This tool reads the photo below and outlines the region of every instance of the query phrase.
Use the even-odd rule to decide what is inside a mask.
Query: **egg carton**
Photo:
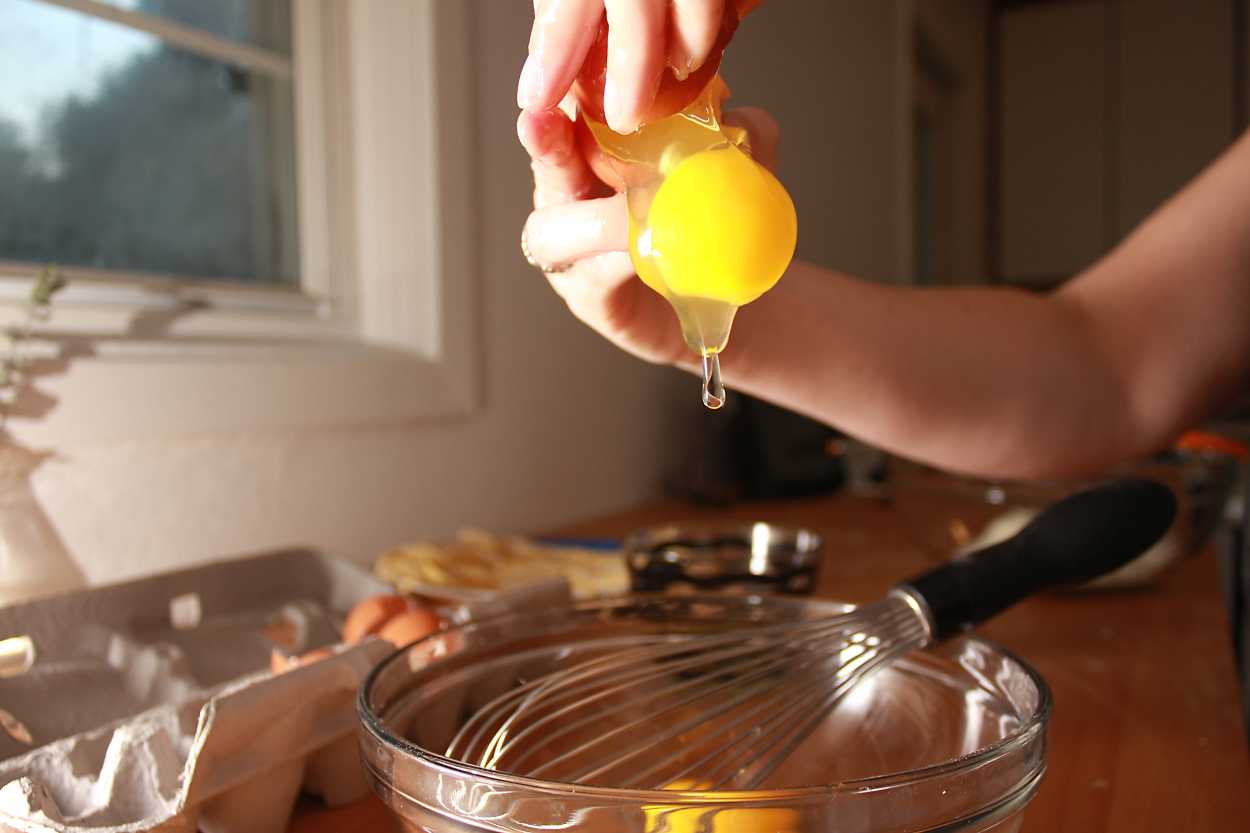
[[[301,790],[320,796],[331,807],[353,801],[367,792],[356,748],[355,691],[370,669],[394,649],[374,637],[352,646],[337,644],[342,619],[355,602],[391,589],[357,566],[310,550],[291,550],[236,559],[0,609],[0,831],[199,831],[218,833],[283,831]],[[331,656],[275,675],[269,670],[272,651],[294,654],[333,645]],[[454,618],[463,619],[472,614],[458,609]]]
[[[52,831],[160,831],[164,833],[235,833],[242,831],[273,833],[284,830],[301,791],[319,796],[331,807],[361,798],[368,790],[358,759],[354,702],[358,685],[370,668],[393,649],[379,640],[372,639],[322,660],[276,676],[268,672],[252,675],[206,694],[150,709],[136,716],[59,740],[0,764],[0,829],[25,833]]]

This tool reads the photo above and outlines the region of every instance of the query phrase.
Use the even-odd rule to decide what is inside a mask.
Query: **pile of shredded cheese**
[[[496,590],[519,586],[546,579],[561,577],[568,580],[574,598],[583,599],[623,594],[628,591],[630,582],[626,564],[621,552],[543,545],[521,537],[495,535],[479,530],[462,530],[453,542],[442,544],[420,542],[401,546],[384,553],[375,561],[374,572],[402,592],[428,592],[435,588]]]

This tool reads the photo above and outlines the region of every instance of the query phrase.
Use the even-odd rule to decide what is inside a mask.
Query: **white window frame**
[[[474,140],[469,3],[434,0],[292,0],[298,204],[301,270],[299,289],[223,284],[65,268],[72,285],[56,299],[52,321],[40,328],[32,379],[35,394],[18,400],[6,427],[21,441],[40,445],[218,431],[399,424],[467,416],[477,408]],[[281,75],[284,57],[159,19],[86,0],[39,0],[145,29],[178,45],[242,66]],[[31,282],[32,264],[0,264],[0,315],[13,322]]]

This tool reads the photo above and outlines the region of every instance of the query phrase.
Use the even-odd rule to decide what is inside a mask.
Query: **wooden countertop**
[[[1023,602],[980,630],[981,634],[1012,649],[1038,668],[1053,690],[1055,705],[1049,732],[1049,766],[1042,787],[1028,809],[1021,833],[1072,831],[1202,833],[1237,828],[1250,818],[1250,753],[1241,716],[1230,638],[1214,557],[1205,553],[1182,563],[1149,590],[1043,596]],[[759,520],[811,528],[825,535],[827,559],[819,579],[818,595],[856,602],[875,600],[897,582],[938,560],[916,545],[899,510],[884,502],[840,496],[813,500],[745,504],[722,510],[695,509],[677,502],[661,502],[561,530],[569,536],[618,536],[641,526],[691,518]],[[298,808],[291,831],[392,830],[381,803],[371,797],[344,808],[330,811],[309,801]]]

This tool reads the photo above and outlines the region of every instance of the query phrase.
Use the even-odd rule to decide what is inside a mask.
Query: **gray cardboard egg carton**
[[[359,567],[311,551],[293,550],[233,560],[0,609],[0,831],[182,831],[275,833],[285,828],[300,790],[320,796],[331,806],[352,801],[368,791],[358,762],[354,700],[360,681],[392,648],[376,639],[336,648],[332,657],[275,676],[268,669],[274,647],[293,654],[337,643],[341,619],[357,600],[390,588]]]

